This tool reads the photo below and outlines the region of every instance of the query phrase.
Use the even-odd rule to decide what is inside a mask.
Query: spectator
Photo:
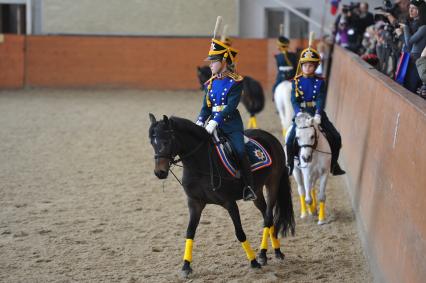
[[[418,88],[421,86],[421,80],[417,71],[415,63],[418,58],[419,58],[422,51],[426,45],[426,3],[422,0],[411,0],[410,9],[410,15],[414,16],[414,20],[418,21],[418,29],[413,34],[410,30],[410,27],[404,24],[400,24],[401,28],[395,30],[398,36],[404,35],[404,40],[405,48],[410,54],[407,71],[404,81],[404,87],[411,91],[416,93]],[[418,20],[416,16],[416,15],[418,15]]]
[[[386,16],[389,22],[393,25],[395,25],[402,22],[406,22],[408,18],[409,12],[408,13],[409,10],[410,0],[396,0],[395,3],[395,7],[392,12],[393,13],[386,13]]]
[[[342,16],[337,27],[335,40],[337,44],[345,48],[347,48],[349,45],[348,30],[346,18],[343,16]]]
[[[423,50],[422,54],[421,52],[421,57],[416,61],[417,69],[418,69],[418,73],[423,83],[423,85],[419,93],[422,98],[426,99],[426,46]]]
[[[369,26],[374,25],[374,18],[373,14],[369,12],[369,6],[367,2],[364,2],[360,4],[359,11],[360,9],[359,21],[360,21],[359,25],[360,31],[359,29],[360,34],[364,34],[364,33]]]

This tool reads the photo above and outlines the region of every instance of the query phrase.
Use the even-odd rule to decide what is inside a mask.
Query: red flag
[[[338,11],[339,3],[342,0],[331,0],[331,13],[332,15],[336,15],[337,11]]]

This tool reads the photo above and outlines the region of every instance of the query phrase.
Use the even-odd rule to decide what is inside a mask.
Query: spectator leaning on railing
[[[420,92],[420,96],[425,99],[426,99],[426,46],[423,50],[422,54],[421,52],[421,57],[416,61],[417,69],[418,69],[418,73],[423,83],[423,85],[421,88]]]
[[[411,0],[410,11],[412,16],[412,11],[417,9],[418,13],[418,21],[416,18],[418,29],[413,33],[411,30],[410,26],[400,23],[400,28],[395,30],[398,36],[404,35],[404,42],[405,46],[404,50],[408,51],[410,54],[407,71],[404,81],[404,85],[409,91],[416,92],[421,86],[421,81],[415,65],[416,60],[419,58],[422,51],[426,45],[426,3],[422,0]]]

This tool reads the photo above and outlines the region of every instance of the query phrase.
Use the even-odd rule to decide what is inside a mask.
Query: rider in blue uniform
[[[306,112],[313,116],[316,123],[320,125],[320,129],[324,134],[330,145],[332,156],[330,172],[334,175],[341,175],[346,173],[340,167],[337,161],[339,156],[339,152],[341,147],[341,137],[339,133],[329,120],[324,110],[326,97],[325,86],[325,82],[324,78],[315,75],[315,71],[319,64],[321,58],[319,52],[309,46],[307,49],[303,50],[300,57],[296,75],[292,81],[292,86],[291,101],[295,112],[295,116],[299,115],[303,112]],[[299,149],[295,140],[295,134],[296,128],[294,123],[286,142],[287,160],[289,171],[290,176],[294,165],[294,158]]]
[[[273,86],[272,93],[274,93],[277,86],[283,81],[292,79],[295,75],[297,64],[297,58],[296,54],[288,51],[290,40],[284,36],[280,36],[277,40],[277,45],[280,52],[274,56],[275,58],[277,66],[277,74],[275,83]]]
[[[237,109],[240,99],[242,91],[242,83],[243,77],[235,73],[235,57],[238,51],[221,41],[213,38],[211,43],[211,47],[206,60],[210,62],[210,67],[212,72],[212,76],[204,85],[204,89],[206,94],[203,98],[203,105],[196,124],[204,127],[211,135],[217,127],[220,128],[230,141],[237,156],[238,156],[242,179],[245,185],[243,193],[244,200],[255,200],[256,196],[254,191],[253,180],[250,163],[247,156],[244,143],[243,124],[239,111]]]

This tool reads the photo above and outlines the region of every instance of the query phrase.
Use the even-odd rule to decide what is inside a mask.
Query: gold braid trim
[[[289,66],[290,66],[294,67],[290,60],[288,59],[288,55],[287,50],[283,50],[282,53],[284,54],[284,58],[286,62],[288,65]]]
[[[301,75],[298,76],[297,75],[294,79],[295,83],[295,97],[298,97],[303,95],[303,91],[300,90],[298,86],[299,81],[299,77],[301,77]]]

